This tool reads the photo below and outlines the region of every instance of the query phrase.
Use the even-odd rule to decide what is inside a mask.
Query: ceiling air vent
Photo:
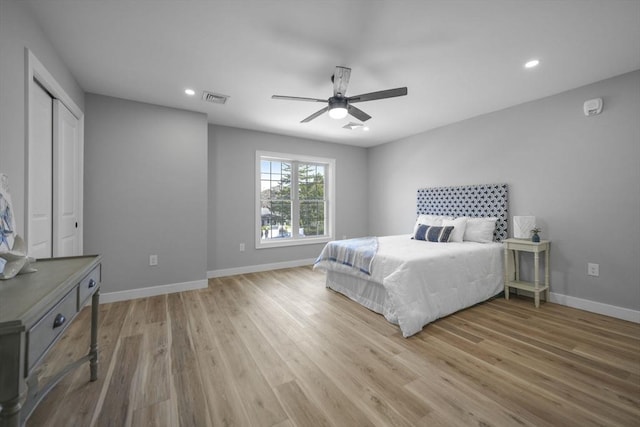
[[[349,123],[343,126],[343,128],[347,129],[352,130],[364,127],[365,126],[361,123],[349,122]]]
[[[208,102],[218,104],[224,104],[228,101],[229,96],[216,93],[213,92],[203,91],[202,98],[202,100]]]

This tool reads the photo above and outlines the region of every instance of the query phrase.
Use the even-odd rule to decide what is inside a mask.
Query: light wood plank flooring
[[[403,339],[397,327],[359,305],[324,287],[324,275],[305,267],[210,280],[208,289],[102,305],[100,309],[100,380],[88,383],[88,367],[83,367],[64,379],[44,400],[29,419],[28,426],[441,426],[636,426],[640,424],[640,325],[547,303],[535,310],[531,300],[498,298],[432,323],[414,337]],[[45,379],[58,367],[87,351],[89,312],[86,308],[44,362],[39,376]]]

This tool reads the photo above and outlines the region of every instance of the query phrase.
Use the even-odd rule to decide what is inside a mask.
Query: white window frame
[[[256,151],[255,188],[255,245],[256,249],[293,246],[324,243],[335,239],[335,159],[304,155],[263,151]],[[262,159],[307,163],[324,164],[326,168],[325,175],[325,236],[299,236],[298,225],[299,221],[297,209],[293,209],[291,221],[292,225],[292,236],[288,238],[262,240],[260,231],[262,226],[261,217],[261,163]],[[297,180],[292,179],[291,193],[293,206],[298,206]]]

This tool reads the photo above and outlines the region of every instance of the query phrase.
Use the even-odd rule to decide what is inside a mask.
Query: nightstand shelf
[[[510,288],[514,288],[532,292],[534,296],[535,307],[538,308],[540,303],[540,293],[545,292],[545,301],[549,301],[550,290],[549,277],[549,263],[550,241],[544,240],[537,242],[526,240],[510,238],[503,241],[504,247],[504,275],[505,299],[509,299]],[[519,251],[534,253],[534,282],[520,281]],[[515,280],[510,280],[508,272],[509,251],[514,251]],[[545,253],[545,265],[544,284],[540,284],[539,261],[540,253]]]

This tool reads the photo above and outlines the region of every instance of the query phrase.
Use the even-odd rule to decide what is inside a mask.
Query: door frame
[[[29,219],[31,215],[31,206],[30,199],[32,182],[31,177],[30,153],[31,141],[31,109],[32,83],[34,79],[54,97],[60,100],[79,121],[79,146],[78,150],[79,162],[78,168],[79,186],[78,190],[79,204],[78,220],[79,224],[78,230],[79,236],[79,253],[83,254],[83,232],[84,228],[83,213],[83,188],[84,166],[84,113],[53,76],[29,49],[25,47],[25,68],[26,72],[25,85],[25,180],[25,203],[24,224],[25,241],[29,243]]]

